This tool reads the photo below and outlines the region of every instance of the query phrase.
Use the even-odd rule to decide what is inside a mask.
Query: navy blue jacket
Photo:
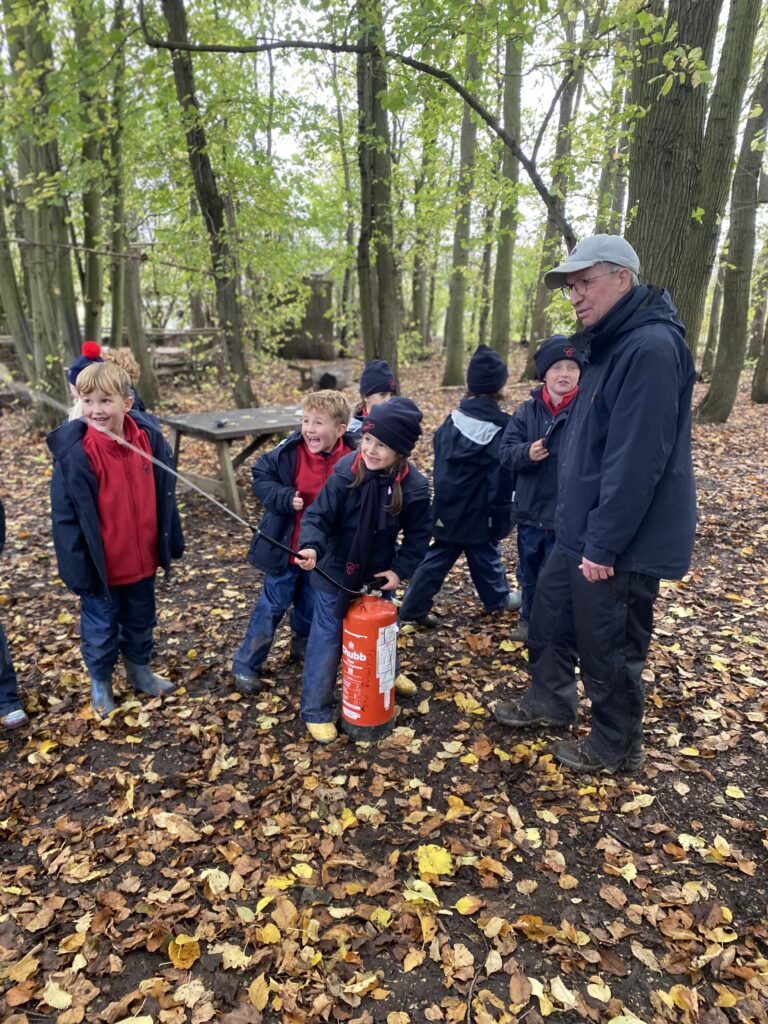
[[[108,589],[106,569],[98,516],[98,483],[82,444],[82,440],[88,428],[84,420],[76,419],[65,423],[47,435],[47,442],[55,460],[51,489],[53,536],[60,576],[66,585],[77,594],[107,595]],[[158,562],[165,572],[169,571],[172,558],[180,558],[184,549],[184,541],[175,496],[176,477],[153,464],[156,494],[158,530]],[[153,417],[131,411],[127,414],[147,433],[153,456],[166,466],[173,467],[172,453]]]
[[[543,383],[531,390],[531,396],[515,410],[501,440],[500,461],[515,473],[514,496],[514,517],[518,524],[535,526],[540,529],[554,529],[557,497],[558,458],[564,431],[573,403],[567,405],[553,416],[542,398]],[[549,457],[539,462],[531,461],[529,454],[531,445],[546,435]]]
[[[343,457],[336,465],[333,473],[318,497],[309,507],[303,516],[299,544],[300,549],[309,548],[316,550],[318,556],[317,565],[334,579],[343,582],[348,555],[357,529],[361,504],[361,488],[349,489],[354,477],[351,467],[358,453],[353,452]],[[409,472],[402,482],[403,506],[399,516],[387,516],[387,529],[376,533],[366,573],[370,579],[379,571],[392,570],[403,580],[410,578],[426,553],[430,537],[430,506],[428,481],[410,462]],[[335,588],[313,572],[312,583],[317,589],[333,592]],[[402,530],[402,541],[398,546],[397,537]]]
[[[270,451],[261,456],[252,467],[253,493],[259,498],[265,513],[258,527],[265,536],[276,540],[285,546],[289,545],[293,529],[295,512],[291,503],[296,493],[295,477],[296,459],[296,449],[302,438],[301,431],[296,431]],[[262,571],[273,575],[284,572],[288,565],[290,556],[255,533],[247,557],[248,562]],[[345,432],[342,439],[347,446],[354,449],[356,442],[354,437]]]
[[[462,399],[460,408],[453,411],[435,432],[433,443],[435,455],[433,476],[434,488],[432,533],[436,540],[464,546],[498,541],[508,535],[512,526],[512,500],[513,476],[499,461],[501,438],[510,420],[509,414],[501,410],[496,402],[486,396]]]
[[[695,531],[696,512],[691,447],[691,403],[695,374],[692,356],[684,341],[684,329],[666,290],[642,285],[634,287],[597,323],[574,337],[573,343],[586,350],[588,361],[581,375],[580,392],[571,413],[560,460],[556,531],[558,545],[566,555],[660,578],[680,578],[689,566]]]

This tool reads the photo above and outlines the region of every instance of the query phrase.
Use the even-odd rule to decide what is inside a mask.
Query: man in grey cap
[[[520,704],[498,703],[495,714],[501,723],[518,728],[532,726],[570,727],[577,722],[578,702],[575,675],[577,661],[592,711],[591,730],[583,739],[560,741],[553,746],[554,759],[577,772],[638,771],[643,761],[642,732],[644,701],[642,674],[653,628],[653,606],[662,578],[680,578],[688,569],[695,530],[695,490],[691,454],[691,400],[696,371],[668,292],[639,283],[640,262],[634,250],[622,237],[600,234],[581,240],[563,263],[545,274],[545,285],[562,288],[583,328],[570,340],[586,355],[579,390],[560,451],[555,548],[538,579],[528,642],[531,684]]]

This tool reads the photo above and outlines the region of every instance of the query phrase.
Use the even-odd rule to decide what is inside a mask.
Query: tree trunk
[[[526,365],[522,379],[536,379],[536,372],[533,356],[539,344],[551,334],[551,323],[547,310],[552,298],[552,292],[544,285],[544,273],[556,264],[561,244],[561,234],[558,224],[549,216],[546,221],[535,303],[532,317],[530,345]],[[564,208],[569,186],[568,165],[571,152],[571,125],[575,112],[575,100],[583,72],[568,68],[570,76],[561,92],[559,108],[558,126],[553,165],[552,191],[560,197]],[[572,44],[575,39],[575,23],[567,19],[565,23],[566,41]]]
[[[750,103],[750,116],[746,122],[739,159],[734,175],[731,197],[730,241],[723,290],[723,308],[720,326],[720,339],[710,388],[699,407],[699,417],[706,422],[726,422],[736,398],[747,345],[747,321],[755,242],[755,221],[758,198],[758,185],[764,149],[755,142],[764,136],[768,123],[768,55],[762,67],[761,76]]]
[[[467,268],[469,259],[471,196],[477,132],[477,127],[470,107],[465,103],[462,118],[460,142],[460,168],[457,186],[458,212],[454,230],[452,261],[452,271],[449,286],[449,299],[445,325],[445,345],[446,359],[442,381],[443,386],[460,385],[464,383],[464,320]],[[471,89],[480,77],[480,65],[472,37],[467,36],[466,75],[467,86]]]
[[[702,322],[707,289],[716,255],[721,222],[731,182],[739,121],[752,62],[751,57],[757,31],[761,0],[732,0],[715,85],[712,92],[703,144],[696,209],[703,211],[698,217],[689,217],[687,242],[683,254],[684,266],[677,289],[673,294],[680,318],[685,325],[688,344],[692,351],[696,350]]]
[[[248,407],[257,404],[252,390],[245,356],[235,260],[229,245],[224,198],[220,193],[209,155],[205,133],[199,116],[199,104],[196,96],[192,61],[189,52],[173,51],[172,60],[177,96],[183,112],[189,160],[198,203],[208,235],[216,294],[217,310],[225,354],[232,376],[235,403],[239,407]],[[188,42],[186,13],[183,0],[162,0],[163,11],[173,40]]]
[[[629,208],[634,213],[625,235],[640,257],[642,280],[669,288],[673,298],[687,293],[685,254],[692,213],[698,206],[699,177],[707,96],[703,85],[695,87],[687,74],[682,81],[672,74],[668,93],[660,95],[665,86],[663,57],[678,47],[701,47],[704,62],[710,66],[722,0],[670,0],[663,35],[665,40],[642,47],[642,58],[635,61],[631,86],[631,103],[647,110],[635,123],[629,146]],[[646,6],[650,14],[661,16],[665,11],[664,0],[650,0]],[[663,182],[663,201],[660,201],[659,182]],[[676,37],[671,30],[676,23],[678,28]]]
[[[345,252],[343,277],[340,301],[340,321],[341,325],[339,342],[343,355],[349,351],[350,336],[354,337],[354,274],[351,257],[355,244],[355,222],[352,192],[352,182],[342,104],[341,91],[339,87],[337,63],[334,55],[332,66],[332,84],[336,106],[336,118],[338,134],[339,150],[343,173],[345,218],[344,237]]]
[[[621,84],[625,73],[617,59],[614,68],[611,96],[613,97],[609,117],[609,123],[616,126],[616,136],[610,138],[603,160],[597,193],[598,199],[598,207],[594,230],[595,234],[620,234],[622,229],[624,202],[626,195],[626,174],[625,165],[627,146],[627,124],[626,117],[619,123],[622,111],[626,108],[626,91]]]
[[[125,94],[125,47],[121,45],[116,52],[112,96],[111,124],[108,142],[110,157],[108,172],[108,189],[111,222],[110,233],[112,255],[110,265],[111,316],[110,328],[110,345],[115,348],[121,347],[124,321],[124,281],[127,241],[125,218],[125,200],[123,144],[123,113]],[[115,0],[112,30],[116,33],[124,32],[124,0]]]
[[[501,208],[498,228],[497,249],[492,298],[490,345],[506,362],[509,356],[510,336],[510,313],[513,259],[517,226],[517,189],[519,178],[519,163],[509,148],[505,146],[502,160],[501,181]],[[521,120],[521,93],[523,46],[518,38],[508,36],[505,45],[505,72],[503,96],[503,120],[506,133],[514,138],[520,138]]]
[[[430,232],[424,221],[424,191],[434,179],[434,166],[438,135],[437,121],[426,100],[421,115],[418,134],[422,147],[418,174],[414,182],[413,213],[415,234],[411,281],[411,310],[409,326],[413,336],[413,345],[417,356],[427,357],[432,351],[430,312],[430,269],[434,247],[430,245]]]
[[[755,370],[753,377],[751,391],[751,400],[758,404],[764,404],[768,403],[768,326],[767,326],[762,339],[762,349]]]
[[[130,349],[140,368],[139,394],[148,408],[153,409],[158,405],[159,393],[155,370],[143,325],[140,283],[141,252],[139,245],[132,245],[128,257],[124,262],[125,294],[125,317]]]
[[[701,376],[706,382],[710,380],[718,343],[722,300],[724,267],[721,259],[721,265],[717,273],[714,286],[706,344],[701,365]]]
[[[763,244],[758,260],[752,292],[753,296],[753,315],[750,327],[749,341],[747,359],[758,360],[762,351],[768,308],[768,242]]]
[[[477,336],[478,344],[486,344],[489,324],[491,290],[491,273],[492,269],[496,199],[485,208],[483,219],[483,234],[485,241],[483,247],[478,295],[478,304],[479,302]],[[501,167],[497,167],[496,176]]]

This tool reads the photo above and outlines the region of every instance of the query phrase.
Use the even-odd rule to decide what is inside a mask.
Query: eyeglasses
[[[582,278],[578,279],[571,284],[564,284],[560,289],[565,298],[570,300],[574,291],[579,298],[585,295],[592,283],[606,276],[612,276],[619,272],[622,268],[618,268],[611,271],[588,278]]]

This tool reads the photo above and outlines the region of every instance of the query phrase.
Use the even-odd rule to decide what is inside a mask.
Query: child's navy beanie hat
[[[576,348],[567,336],[555,335],[544,341],[534,355],[534,360],[536,367],[538,378],[542,380],[550,367],[559,360],[568,359],[574,361],[581,367],[584,361],[584,351]]]
[[[360,392],[362,399],[372,394],[385,393],[395,394],[397,390],[397,381],[393,371],[385,360],[378,359],[370,361],[364,368],[360,380]]]
[[[83,343],[81,350],[81,356],[70,365],[67,372],[67,377],[70,383],[74,386],[80,372],[95,362],[105,362],[101,356],[101,347],[96,341],[87,341]]]
[[[497,352],[484,344],[480,344],[471,358],[467,370],[467,389],[475,395],[496,393],[503,388],[508,378],[508,367]]]
[[[421,427],[422,413],[411,399],[403,397],[394,397],[387,402],[374,406],[364,417],[362,425],[362,434],[370,433],[378,440],[400,454],[409,456],[422,433]]]

